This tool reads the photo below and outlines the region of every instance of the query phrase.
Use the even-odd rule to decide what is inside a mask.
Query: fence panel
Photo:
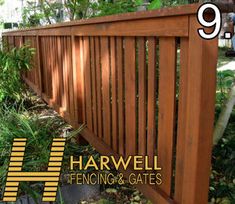
[[[217,40],[205,41],[198,36],[197,30],[200,26],[196,14],[199,4],[179,7],[164,9],[157,11],[140,12],[99,18],[32,29],[8,32],[3,34],[10,46],[22,46],[22,40],[30,42],[37,50],[34,69],[23,75],[24,80],[51,106],[76,128],[85,122],[87,126],[81,134],[88,141],[102,154],[118,156],[139,155],[149,155],[150,166],[153,166],[153,157],[158,155],[163,182],[160,186],[154,185],[136,185],[139,189],[155,203],[165,204],[170,203],[197,204],[207,203],[207,198],[209,179],[214,109],[217,50]],[[126,176],[133,172],[132,167],[123,172]]]

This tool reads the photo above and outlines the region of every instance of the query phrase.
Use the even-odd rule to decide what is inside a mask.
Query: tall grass
[[[11,149],[12,144],[14,138],[27,138],[26,150],[24,160],[23,171],[29,172],[36,171],[46,171],[50,153],[50,148],[52,141],[53,137],[56,137],[58,133],[58,123],[55,122],[55,118],[42,118],[38,115],[30,113],[23,108],[24,107],[19,107],[18,110],[13,107],[9,108],[2,106],[0,109],[0,185],[3,190],[6,181],[6,177]],[[38,191],[33,191],[28,183],[22,183],[20,193],[24,192],[31,195],[36,200],[39,196],[36,192]]]

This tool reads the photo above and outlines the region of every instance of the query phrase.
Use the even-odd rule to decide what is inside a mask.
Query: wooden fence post
[[[186,109],[185,126],[184,169],[182,187],[182,195],[181,199],[183,199],[177,203],[184,204],[204,204],[208,203],[209,178],[210,174],[213,127],[214,113],[216,78],[217,53],[218,49],[217,39],[209,40],[203,40],[196,31],[200,26],[195,15],[191,15],[189,18],[189,51],[188,56],[187,89],[187,93],[186,95],[187,105]]]

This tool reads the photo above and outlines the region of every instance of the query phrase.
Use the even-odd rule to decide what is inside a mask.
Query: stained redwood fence
[[[8,32],[4,34],[4,39],[12,46],[19,46],[28,41],[37,51],[35,58],[34,69],[24,74],[24,80],[52,107],[76,128],[83,123],[88,124],[81,134],[89,142],[102,154],[119,156],[138,155],[147,155],[152,159],[154,155],[159,155],[163,184],[159,186],[136,185],[142,192],[155,203],[164,204],[170,203],[199,204],[207,203],[210,168],[215,95],[217,52],[217,39],[207,41],[200,38],[196,30],[201,26],[197,21],[196,13],[199,5],[197,4],[155,11],[141,12],[104,17],[37,28]],[[133,169],[129,169],[123,173],[127,176]]]

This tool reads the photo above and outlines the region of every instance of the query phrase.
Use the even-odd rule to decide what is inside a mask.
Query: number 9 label
[[[222,24],[222,20],[221,13],[219,9],[215,4],[209,3],[205,3],[200,7],[198,11],[197,16],[199,22],[203,27],[208,28],[214,27],[214,29],[212,33],[206,33],[204,28],[199,28],[198,31],[199,35],[204,39],[209,40],[213,39],[218,36],[218,35],[220,32]],[[211,21],[207,21],[204,17],[205,11],[208,9],[212,9],[215,15],[213,20]]]

